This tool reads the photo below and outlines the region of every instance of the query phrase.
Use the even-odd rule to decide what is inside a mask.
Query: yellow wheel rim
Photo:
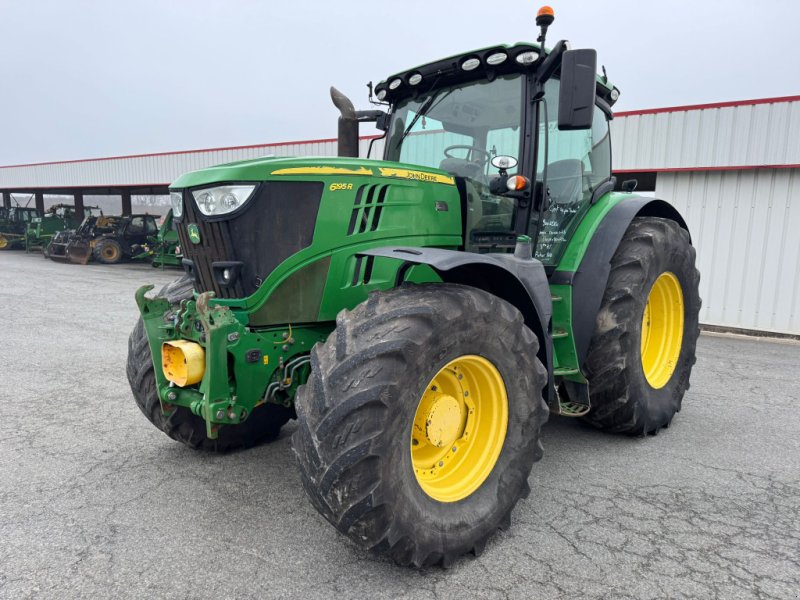
[[[113,246],[106,246],[101,250],[103,257],[107,260],[116,260],[119,254],[117,248]]]
[[[467,497],[477,490],[493,470],[504,444],[508,421],[508,400],[505,384],[498,370],[488,359],[475,355],[465,355],[448,362],[431,380],[421,398],[415,414],[410,443],[412,461],[417,481],[428,496],[441,502],[455,502]]]
[[[681,349],[684,326],[684,303],[681,285],[676,276],[670,272],[664,272],[657,279],[653,285],[648,297],[643,316],[641,342],[641,358],[644,375],[652,388],[659,389],[665,386],[672,376],[676,368]]]
[[[8,240],[4,236],[0,235],[0,249],[5,249],[8,245]]]

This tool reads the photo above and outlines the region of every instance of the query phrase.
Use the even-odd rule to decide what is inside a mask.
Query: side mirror
[[[490,162],[491,166],[499,170],[498,176],[492,178],[489,183],[490,194],[498,195],[507,195],[509,191],[507,187],[508,177],[508,170],[513,169],[517,166],[518,162],[514,157],[505,155],[499,155],[493,157]]]
[[[517,166],[518,162],[514,157],[505,155],[499,155],[491,158],[491,165],[495,168],[502,172],[511,169],[513,169]]]
[[[592,49],[566,50],[562,56],[558,120],[558,130],[583,130],[591,128],[593,118],[596,90],[596,70],[597,58],[596,51]]]

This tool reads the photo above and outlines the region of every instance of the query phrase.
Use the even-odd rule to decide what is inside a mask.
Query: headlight
[[[235,210],[244,205],[251,196],[256,185],[229,185],[209,188],[193,191],[192,194],[201,212],[207,216],[215,216],[227,214]]]
[[[182,215],[183,209],[183,205],[182,192],[170,192],[170,199],[171,205],[173,212],[173,216],[180,218]]]
[[[539,56],[538,52],[534,51],[525,51],[516,56],[516,61],[520,64],[524,66],[528,66],[532,64],[538,60]]]

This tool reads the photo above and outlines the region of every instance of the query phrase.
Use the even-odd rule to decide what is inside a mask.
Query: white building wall
[[[700,323],[756,330],[800,334],[800,169],[760,169],[743,171],[705,171],[657,174],[656,196],[672,203],[685,217],[698,253],[698,264],[701,274],[700,290],[703,303],[700,315]]]
[[[611,122],[614,170],[642,171],[681,168],[758,166],[787,164],[800,165],[800,100],[787,101],[783,101],[660,112],[634,111],[630,114],[622,113]]]

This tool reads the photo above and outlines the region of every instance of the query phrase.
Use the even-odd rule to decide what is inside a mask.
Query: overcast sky
[[[520,0],[410,0],[390,2],[344,0],[246,1],[0,0],[0,165],[317,138],[335,136],[337,112],[330,102],[327,89],[333,84],[350,96],[358,107],[367,108],[365,83],[434,59],[493,44],[536,40],[535,15],[539,3]],[[549,33],[548,46],[564,37],[576,47],[593,47],[622,94],[617,110],[800,94],[800,4],[797,0],[737,1],[552,1],[557,18]]]

